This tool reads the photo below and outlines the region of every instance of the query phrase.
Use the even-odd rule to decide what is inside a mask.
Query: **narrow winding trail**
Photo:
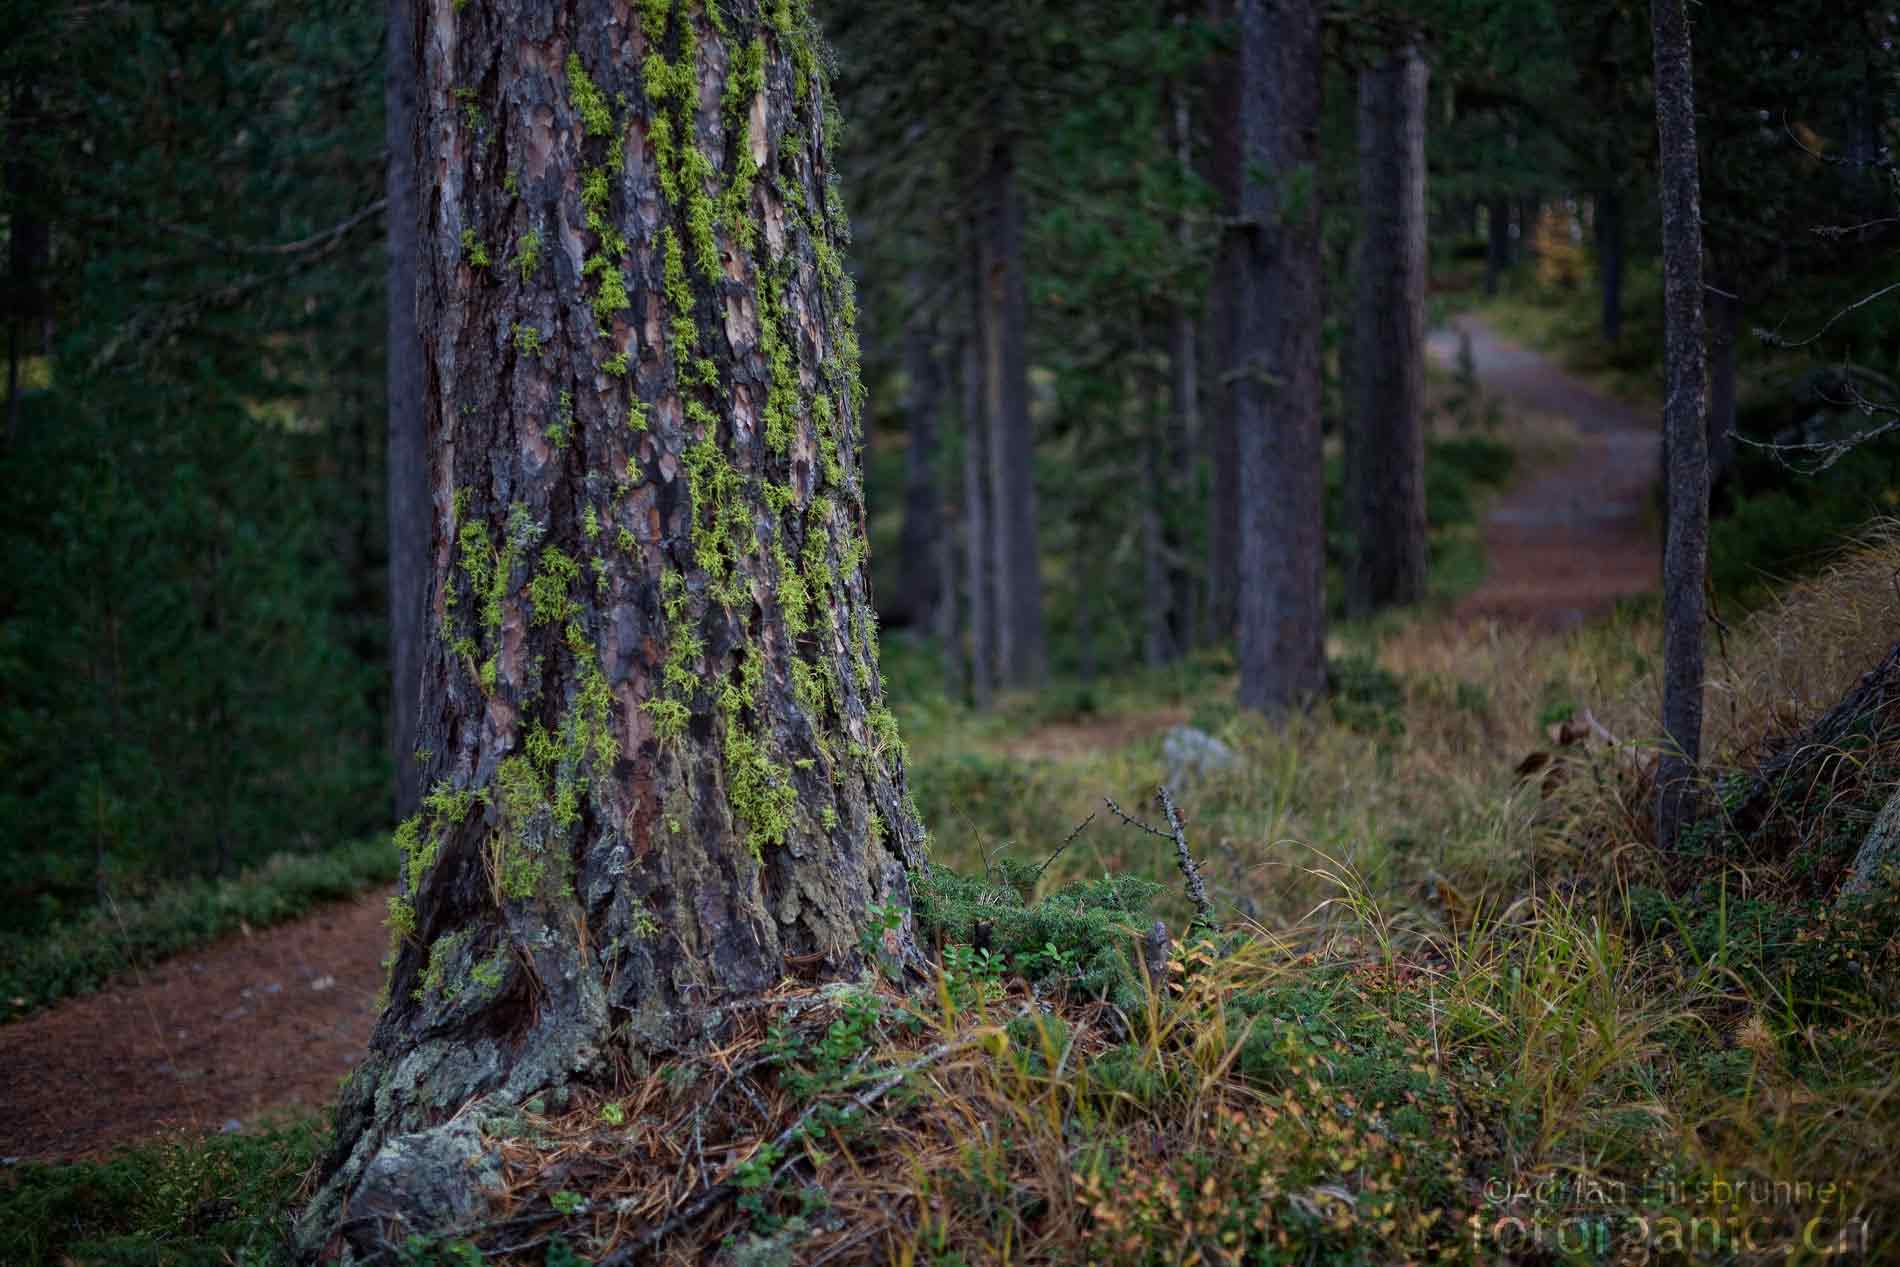
[[[50,1160],[96,1155],[171,1131],[208,1132],[255,1126],[269,1111],[325,1106],[367,1046],[382,974],[387,894],[381,891],[332,905],[293,923],[229,938],[118,979],[107,988],[0,1027],[0,1156],[13,1160]]]
[[[1461,337],[1468,338],[1480,388],[1522,413],[1567,419],[1574,428],[1575,444],[1563,462],[1527,472],[1493,503],[1483,525],[1487,570],[1481,586],[1461,602],[1453,616],[1459,624],[1488,619],[1558,630],[1575,626],[1620,598],[1653,590],[1660,577],[1661,535],[1644,510],[1660,474],[1660,420],[1579,382],[1542,355],[1508,341],[1474,315],[1465,315],[1428,338],[1428,353],[1447,370],[1456,364]]]
[[[384,893],[378,892],[279,928],[227,939],[116,982],[105,990],[0,1028],[0,1158],[41,1160],[93,1155],[170,1130],[209,1131],[251,1126],[272,1109],[326,1104],[367,1043],[382,975]],[[1528,472],[1496,501],[1485,520],[1487,579],[1452,613],[1455,624],[1495,620],[1556,630],[1573,626],[1618,598],[1652,589],[1659,575],[1659,543],[1642,510],[1659,471],[1659,430],[1654,419],[1586,387],[1542,357],[1504,340],[1475,317],[1463,317],[1454,329],[1433,334],[1429,352],[1447,368],[1456,363],[1461,330],[1469,337],[1479,384],[1520,412],[1569,419],[1577,439],[1564,461]],[[1140,720],[1108,719],[1098,726],[1048,727],[1020,741],[1021,755],[1060,756],[1113,744],[1182,719],[1170,713]]]

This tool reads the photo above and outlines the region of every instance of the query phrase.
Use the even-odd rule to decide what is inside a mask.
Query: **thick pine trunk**
[[[911,288],[917,307],[905,332],[903,356],[908,388],[904,406],[907,434],[904,516],[899,543],[900,585],[898,608],[904,624],[917,632],[932,630],[939,593],[937,563],[942,527],[937,479],[937,414],[942,386],[937,367],[933,321],[923,305],[923,283],[919,279]]]
[[[1663,572],[1665,611],[1663,722],[1665,746],[1657,774],[1656,836],[1659,846],[1671,849],[1696,811],[1695,777],[1699,758],[1703,701],[1703,635],[1709,481],[1705,427],[1700,218],[1690,31],[1682,0],[1651,0],[1662,203],[1666,330],[1664,421],[1668,510]]]
[[[1318,226],[1317,153],[1321,71],[1319,10],[1313,0],[1244,0],[1241,6],[1241,211],[1246,233],[1237,335],[1236,421],[1239,455],[1240,546],[1239,615],[1240,705],[1275,714],[1320,693],[1325,688],[1321,429],[1319,412],[1321,283]]]
[[[389,636],[391,743],[395,772],[396,819],[416,813],[421,804],[421,770],[416,757],[426,598],[429,580],[431,519],[427,447],[424,434],[422,352],[416,319],[417,231],[418,198],[414,148],[417,86],[413,0],[389,0],[387,25],[386,116],[387,276],[386,425],[387,591]]]
[[[987,220],[979,243],[982,260],[990,481],[992,492],[996,610],[996,668],[1000,681],[1010,686],[1035,687],[1044,679],[1045,657],[1031,421],[1029,416],[1026,352],[1026,277],[1022,251],[1022,217],[1012,144],[999,140],[992,147],[985,176]]]
[[[423,1216],[399,1177],[420,1151],[402,1134],[435,1129],[476,1096],[506,1100],[607,1069],[628,1054],[715,1041],[728,1006],[779,982],[788,956],[820,955],[826,971],[855,972],[868,908],[906,900],[906,871],[923,863],[923,835],[907,794],[895,725],[879,694],[874,617],[866,588],[854,298],[839,255],[846,228],[831,189],[819,36],[803,5],[702,7],[575,0],[429,1],[416,22],[421,60],[419,291],[435,538],[419,723],[427,797],[405,828],[388,1006],[341,1104],[325,1190],[304,1221],[305,1243],[327,1239],[346,1215],[352,1239],[373,1241],[381,1215]]]
[[[1425,227],[1425,112],[1428,68],[1410,47],[1396,51],[1384,64],[1360,71],[1359,119],[1361,232],[1358,260],[1352,383],[1357,425],[1352,429],[1351,498],[1355,551],[1348,584],[1348,606],[1357,614],[1416,601],[1424,596],[1427,574],[1424,467],[1424,298],[1427,265]]]

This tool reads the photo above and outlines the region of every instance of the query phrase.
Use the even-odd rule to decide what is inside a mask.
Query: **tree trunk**
[[[788,955],[819,955],[827,973],[855,974],[869,907],[907,901],[906,872],[925,861],[893,721],[881,698],[866,572],[854,297],[839,254],[845,227],[828,195],[823,59],[802,6],[770,26],[750,7],[642,6],[637,20],[605,0],[529,0],[460,6],[441,0],[416,23],[422,60],[419,308],[435,529],[420,715],[425,811],[404,823],[389,994],[366,1060],[343,1095],[322,1193],[301,1226],[306,1247],[431,1229],[412,1172],[456,1146],[449,1120],[479,1096],[507,1102],[641,1055],[717,1041],[731,1005],[781,981]],[[473,1173],[451,1165],[430,1180],[469,1189]],[[907,922],[889,948],[914,959]]]
[[[1494,296],[1498,293],[1503,275],[1509,269],[1511,261],[1510,202],[1502,197],[1489,200],[1486,204],[1487,234],[1487,252],[1484,288],[1486,296]]]
[[[980,231],[971,225],[968,283],[970,329],[964,341],[962,364],[963,389],[965,554],[967,572],[971,699],[977,710],[989,709],[996,680],[995,637],[994,545],[989,475],[985,307],[980,252],[975,248]]]
[[[905,333],[903,356],[907,383],[905,406],[907,437],[904,518],[899,541],[900,587],[900,623],[920,632],[932,629],[939,587],[936,566],[942,529],[937,479],[937,413],[941,392],[935,352],[935,334],[930,316],[924,309],[922,279],[913,282],[913,298],[918,306]]]
[[[1201,430],[1199,395],[1199,336],[1192,307],[1184,301],[1175,305],[1172,326],[1172,345],[1170,354],[1172,425],[1167,455],[1167,470],[1176,487],[1192,487],[1193,458]],[[1175,656],[1185,653],[1197,640],[1195,583],[1181,540],[1181,521],[1177,515],[1169,515],[1171,556],[1168,564]],[[1179,84],[1171,84],[1176,159],[1184,178],[1192,173],[1192,132],[1188,96]],[[1186,259],[1192,247],[1192,224],[1184,212],[1176,221],[1177,244]]]
[[[1395,51],[1383,65],[1360,71],[1359,118],[1361,233],[1359,248],[1353,384],[1357,423],[1351,434],[1353,486],[1350,491],[1355,547],[1348,588],[1348,606],[1356,615],[1419,600],[1425,593],[1427,566],[1424,466],[1424,297],[1427,267],[1425,227],[1425,110],[1429,69],[1413,48]]]
[[[1625,238],[1621,190],[1610,186],[1599,194],[1596,205],[1596,228],[1601,299],[1601,335],[1606,344],[1614,346],[1620,337],[1622,314],[1622,288]]]
[[[387,17],[386,119],[387,271],[386,423],[387,593],[390,674],[390,738],[394,763],[396,820],[409,818],[421,805],[421,770],[417,759],[418,697],[422,675],[425,607],[430,567],[432,520],[423,409],[422,349],[416,322],[417,229],[418,201],[415,161],[415,105],[418,75],[414,44],[415,28],[413,0],[390,0]]]
[[[1169,497],[1167,443],[1165,431],[1170,420],[1158,385],[1151,408],[1147,390],[1136,393],[1142,405],[1142,473],[1141,533],[1143,564],[1143,661],[1149,668],[1159,668],[1175,658],[1173,596],[1165,530],[1166,501]]]
[[[1321,282],[1318,225],[1317,154],[1321,67],[1319,10],[1314,0],[1243,0],[1241,7],[1241,215],[1247,234],[1237,331],[1241,371],[1235,383],[1241,514],[1239,614],[1240,705],[1275,714],[1321,692],[1325,687],[1321,427],[1319,406]]]
[[[1208,533],[1208,638],[1221,643],[1235,636],[1239,569],[1240,514],[1238,434],[1235,427],[1235,384],[1240,361],[1236,333],[1240,312],[1235,279],[1246,253],[1247,232],[1238,222],[1242,160],[1240,156],[1240,65],[1237,51],[1220,54],[1211,70],[1209,92],[1209,179],[1221,214],[1228,221],[1217,244],[1207,302],[1208,359],[1212,373],[1208,396],[1207,456],[1211,469]],[[1209,0],[1208,22],[1224,28],[1236,18],[1231,0]]]
[[[987,222],[980,243],[982,255],[990,473],[994,515],[997,673],[1001,682],[1018,687],[1040,686],[1046,669],[1033,461],[1033,438],[1029,413],[1025,339],[1026,281],[1022,253],[1021,213],[1012,144],[1002,140],[993,144],[985,177]]]
[[[1665,747],[1657,774],[1656,836],[1659,846],[1672,849],[1696,810],[1695,778],[1699,755],[1703,700],[1703,636],[1709,480],[1704,415],[1704,372],[1702,338],[1701,235],[1690,30],[1681,0],[1651,0],[1658,123],[1665,282],[1666,346],[1664,423],[1666,455],[1667,523],[1664,564],[1665,626],[1663,721]]]

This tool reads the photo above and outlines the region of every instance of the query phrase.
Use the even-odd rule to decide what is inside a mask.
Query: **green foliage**
[[[988,960],[973,956],[951,969],[969,981],[991,975],[1003,963],[1031,980],[1089,997],[1103,997],[1128,1011],[1139,1007],[1143,991],[1139,969],[1134,962],[1138,939],[1152,919],[1148,904],[1162,889],[1157,883],[1123,874],[1071,884],[1032,901],[1024,894],[1031,882],[1028,868],[1007,868],[990,878],[960,875],[934,865],[913,878],[912,893],[916,918],[924,935],[954,946],[987,940]]]
[[[104,1160],[60,1165],[31,1164],[9,1170],[0,1183],[0,1259],[15,1267],[46,1267],[79,1262],[130,1267],[237,1262],[253,1267],[290,1262],[285,1248],[303,1177],[329,1139],[329,1122],[314,1118],[259,1133],[184,1139],[139,1147]]]

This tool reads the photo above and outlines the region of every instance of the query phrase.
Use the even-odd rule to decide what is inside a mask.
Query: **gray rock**
[[[442,1236],[480,1221],[503,1182],[499,1157],[484,1146],[477,1123],[466,1116],[440,1126],[387,1140],[366,1167],[348,1202],[347,1215],[351,1241],[400,1243],[409,1235]]]
[[[1167,773],[1165,780],[1171,790],[1178,790],[1186,784],[1211,772],[1229,769],[1238,762],[1238,756],[1231,747],[1198,728],[1183,725],[1171,728],[1164,737],[1162,751]]]
[[[1896,789],[1880,812],[1855,857],[1850,873],[1840,887],[1839,898],[1870,894],[1880,882],[1887,866],[1900,864],[1900,789]]]

